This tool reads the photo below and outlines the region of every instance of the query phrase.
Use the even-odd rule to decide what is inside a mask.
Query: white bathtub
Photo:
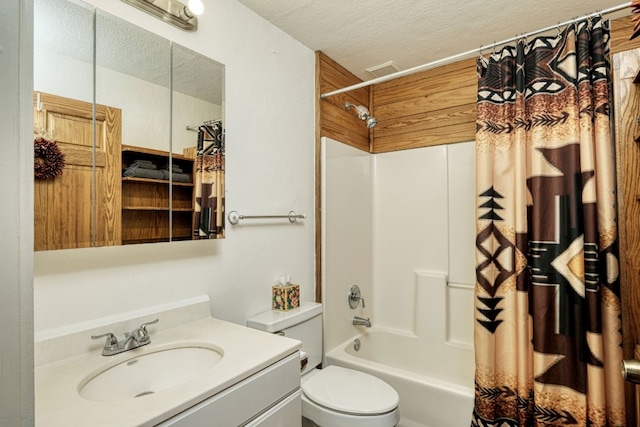
[[[387,382],[400,394],[401,427],[469,427],[473,408],[474,391],[472,387],[473,379],[469,374],[473,367],[466,366],[457,369],[455,361],[447,367],[439,368],[433,363],[433,349],[429,349],[422,340],[415,336],[396,333],[374,327],[333,349],[326,354],[326,364],[336,365],[369,373]],[[356,337],[360,342],[360,350],[355,352],[354,343]],[[468,349],[461,351],[468,363]]]

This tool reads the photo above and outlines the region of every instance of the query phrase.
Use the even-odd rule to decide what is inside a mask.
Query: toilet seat
[[[302,393],[312,402],[327,409],[345,414],[358,415],[376,415],[383,414],[396,410],[399,404],[399,395],[391,386],[376,377],[362,372],[335,366],[328,366],[312,376],[302,384]]]

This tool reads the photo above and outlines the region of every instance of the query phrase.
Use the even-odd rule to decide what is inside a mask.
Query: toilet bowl
[[[300,308],[286,312],[269,311],[250,318],[247,322],[248,326],[268,332],[279,334],[302,341],[302,352],[309,361],[301,371],[302,427],[393,427],[397,425],[400,418],[398,393],[388,384],[373,375],[350,369],[336,366],[327,366],[322,369],[315,368],[322,363],[322,304],[303,302]]]
[[[335,366],[328,366],[321,370],[316,369],[302,376],[302,412],[304,420],[303,425],[308,421],[307,425],[322,427],[328,426],[335,427],[391,427],[396,426],[400,419],[398,393],[389,385],[376,377],[362,372]]]

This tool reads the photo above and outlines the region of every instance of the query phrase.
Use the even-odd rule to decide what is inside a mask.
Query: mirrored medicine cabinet
[[[36,251],[213,238],[224,238],[224,65],[216,61],[83,2],[72,0],[34,0],[34,150],[35,154],[34,201],[34,242]]]

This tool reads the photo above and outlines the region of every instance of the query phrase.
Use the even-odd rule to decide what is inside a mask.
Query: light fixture
[[[194,15],[199,16],[204,12],[204,5],[202,1],[203,0],[188,0],[187,6],[190,11],[193,12]]]
[[[188,5],[183,4],[178,0],[122,0],[122,1],[159,18],[168,23],[185,30],[190,31],[197,31],[197,20],[196,15],[200,15],[203,11],[204,7],[201,0],[189,0]]]
[[[349,102],[345,102],[345,108],[348,112],[348,110],[353,107],[357,114],[360,119],[366,121],[367,128],[371,129],[377,125],[377,119],[371,115],[368,109],[362,105],[358,105],[352,104]]]

